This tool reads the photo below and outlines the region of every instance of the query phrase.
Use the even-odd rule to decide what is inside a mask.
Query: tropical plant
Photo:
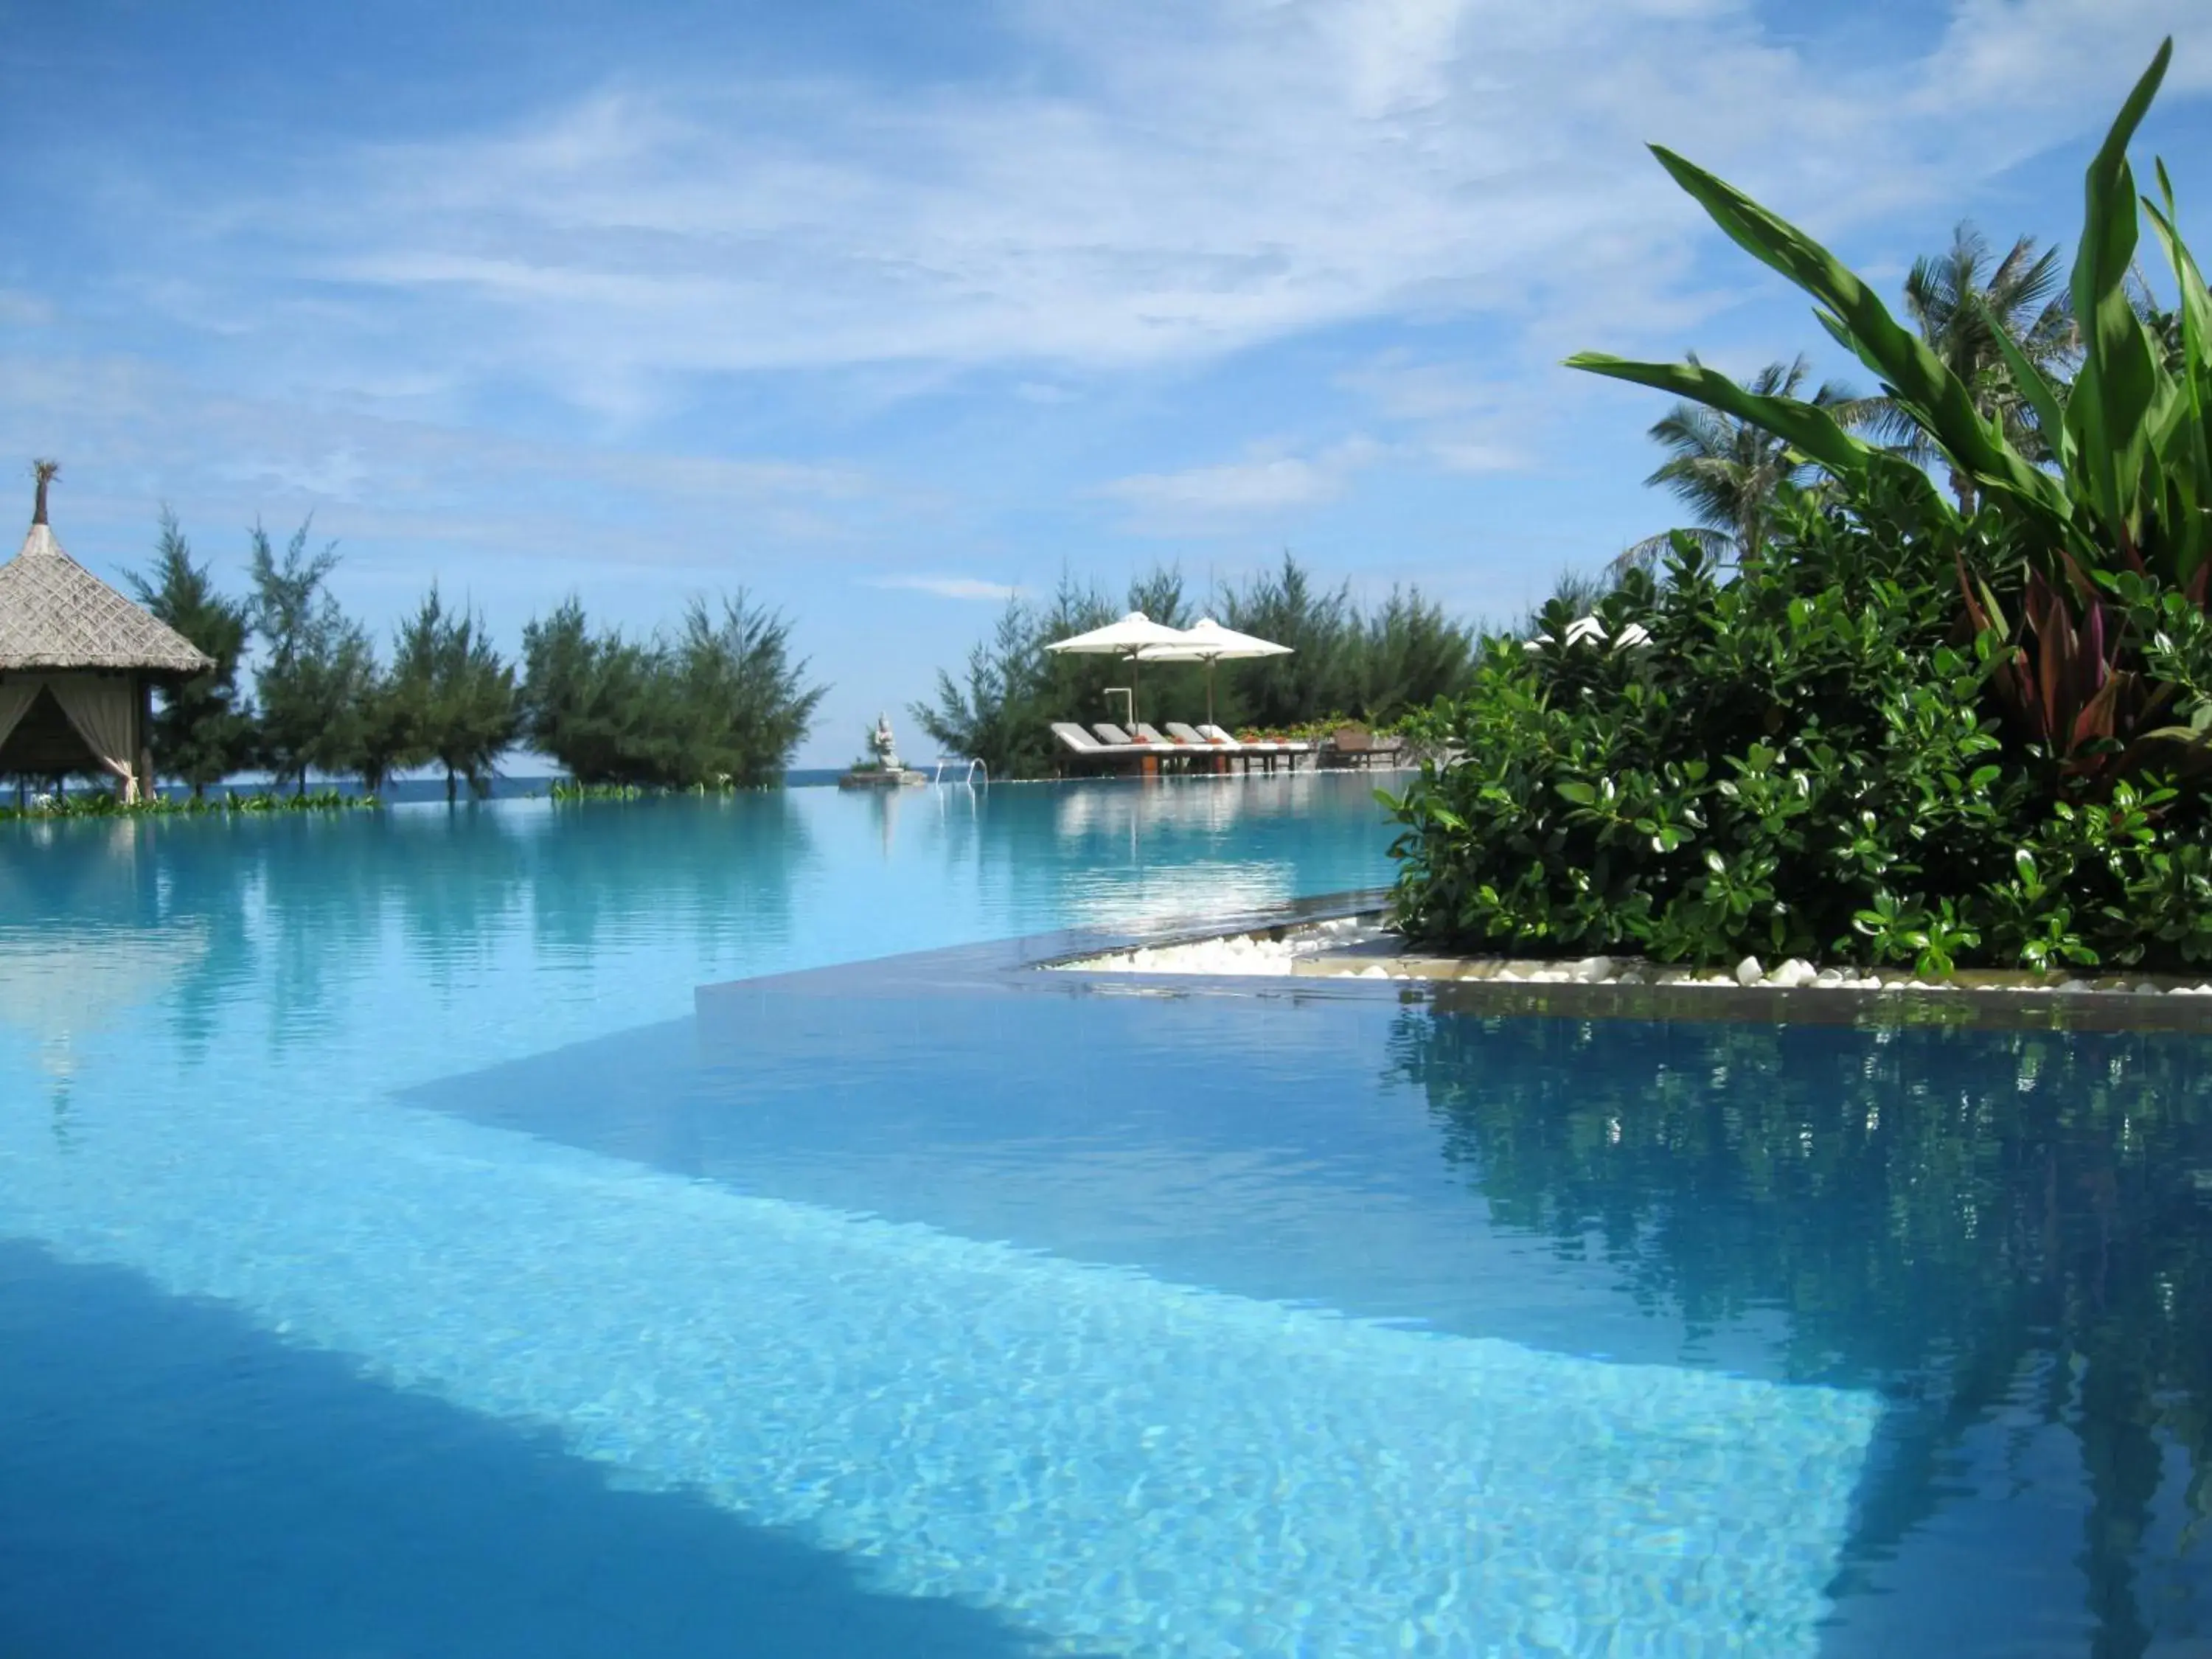
[[[2146,672],[2154,624],[2174,598],[2184,611],[2203,611],[2212,541],[2212,297],[2177,228],[2172,183],[2160,163],[2158,198],[2138,198],[2126,150],[2171,61],[2169,40],[2131,92],[2087,170],[2086,218],[2069,284],[2072,314],[2081,331],[2081,366],[2064,387],[1993,319],[1989,335],[2043,447],[2023,452],[2002,416],[1983,411],[1989,387],[1969,383],[1820,244],[1712,175],[1655,146],[1661,164],[1739,245],[1813,295],[1822,326],[1882,379],[1884,394],[1978,507],[1969,523],[1908,457],[1852,434],[1827,410],[1790,397],[1760,394],[1698,364],[1647,364],[1583,353],[1573,366],[1676,393],[1769,431],[1856,492],[1882,480],[1921,524],[1966,527],[1954,554],[1966,610],[2015,733],[2048,766],[2058,787],[2102,791],[2148,767],[2190,768],[2202,762],[2212,720],[2203,702],[2175,707],[2177,686]],[[2148,217],[2169,262],[2179,297],[2182,356],[2175,362],[2141,314],[2130,281],[2142,217]]]
[[[1551,595],[1530,609],[1509,631],[1510,638],[1518,641],[1532,641],[1546,632],[1547,618],[1577,618],[1593,613],[1602,600],[1617,587],[1626,569],[1638,566],[1649,567],[1649,561],[1615,561],[1601,570],[1592,571],[1564,567],[1555,578]],[[1660,552],[1670,551],[1674,544],[1670,534]],[[1694,535],[1692,544],[1705,545]]]
[[[1645,480],[1647,486],[1665,486],[1691,507],[1696,523],[1685,532],[1717,557],[1751,563],[1764,550],[1777,498],[1784,486],[1809,484],[1817,469],[1784,439],[1753,422],[1695,402],[1679,403],[1650,428],[1650,436],[1668,452],[1668,459]],[[1811,372],[1808,360],[1802,355],[1790,363],[1771,362],[1754,375],[1745,388],[1755,397],[1794,398]],[[1865,422],[1872,405],[1838,382],[1822,382],[1809,400],[1848,428]],[[1615,562],[1648,564],[1668,549],[1672,532],[1635,544]],[[1687,362],[1699,366],[1694,352]]]
[[[2015,450],[2040,462],[2052,453],[2033,405],[2010,370],[2008,350],[2054,378],[2068,374],[2079,354],[2079,342],[2056,247],[2038,252],[2034,238],[2021,236],[1993,266],[1990,244],[1969,222],[1960,222],[1948,251],[1916,259],[1904,286],[1905,308],[1927,347],[1970,392],[1975,410],[1998,427]],[[1906,411],[1884,400],[1876,400],[1872,428],[1924,465],[1938,459],[1924,432]],[[1948,477],[1961,512],[1972,513],[1977,495],[1972,480],[1954,471]]]
[[[151,744],[159,771],[189,784],[197,799],[208,787],[252,763],[254,744],[253,720],[239,692],[237,678],[251,624],[250,606],[217,592],[207,566],[195,562],[175,514],[163,507],[155,562],[149,572],[131,574],[128,581],[140,604],[214,660],[212,670],[164,689],[153,722]]]
[[[255,675],[258,711],[255,755],[281,785],[289,781],[304,795],[308,771],[334,774],[356,770],[363,730],[363,712],[371,702],[378,675],[374,648],[360,624],[345,617],[325,584],[337,561],[334,543],[312,554],[307,548],[311,523],[301,523],[280,560],[265,530],[257,522],[251,533],[252,617],[264,650]]]

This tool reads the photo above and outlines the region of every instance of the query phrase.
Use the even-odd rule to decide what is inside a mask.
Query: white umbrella
[[[1138,654],[1146,661],[1203,661],[1206,665],[1207,724],[1213,723],[1213,688],[1214,665],[1218,660],[1255,659],[1291,653],[1294,648],[1225,628],[1210,617],[1201,618],[1176,641],[1146,647]]]
[[[1188,636],[1183,630],[1152,621],[1140,611],[1131,611],[1118,621],[1045,647],[1048,650],[1057,653],[1119,655],[1135,664],[1146,650],[1182,642]],[[1138,718],[1135,690],[1132,686],[1130,720],[1133,725]]]

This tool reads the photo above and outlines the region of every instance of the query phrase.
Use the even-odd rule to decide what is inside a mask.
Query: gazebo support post
[[[138,774],[139,798],[142,803],[150,803],[156,798],[153,754],[151,747],[152,692],[150,682],[142,677],[137,683],[136,703],[137,722],[135,758]]]

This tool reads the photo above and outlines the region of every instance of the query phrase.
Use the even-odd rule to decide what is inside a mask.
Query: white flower
[[[1594,615],[1582,617],[1571,623],[1566,630],[1565,643],[1571,647],[1587,641],[1604,642],[1607,636],[1601,621]]]

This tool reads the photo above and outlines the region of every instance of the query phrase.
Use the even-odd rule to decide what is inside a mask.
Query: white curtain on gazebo
[[[0,744],[3,744],[32,705],[46,682],[39,678],[14,678],[0,683]]]
[[[138,799],[137,775],[131,759],[135,715],[135,699],[131,679],[122,676],[56,675],[47,681],[68,720],[102,765],[121,781],[126,803]]]

